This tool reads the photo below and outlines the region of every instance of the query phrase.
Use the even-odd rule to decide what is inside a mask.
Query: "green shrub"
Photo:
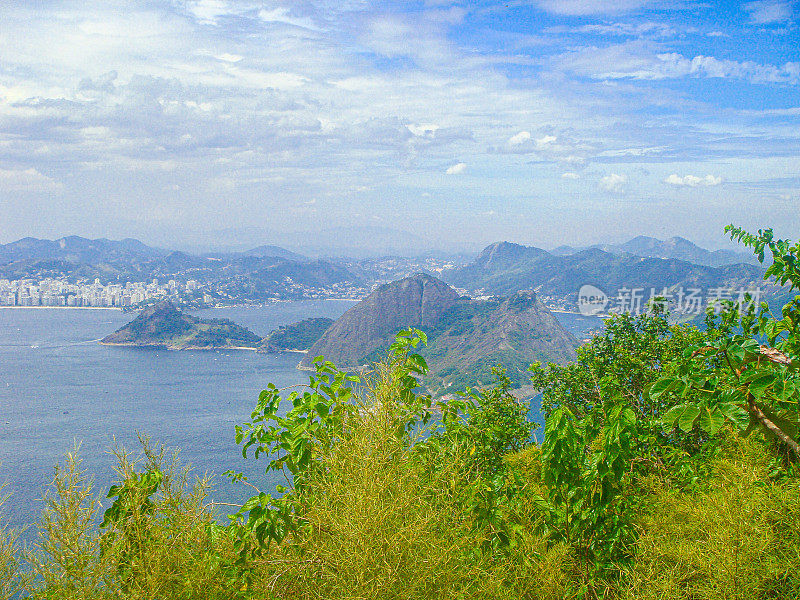
[[[678,490],[655,477],[645,482],[650,494],[637,524],[640,533],[635,552],[635,560],[625,574],[619,597],[633,599],[694,599],[698,600],[791,599],[800,597],[800,480],[791,477],[778,482],[770,480],[771,458],[763,444],[754,439],[744,440],[731,436],[727,447],[713,463],[713,474],[702,489],[693,492]]]

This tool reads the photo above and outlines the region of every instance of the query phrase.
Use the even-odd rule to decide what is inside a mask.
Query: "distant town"
[[[156,278],[148,282],[132,282],[104,284],[97,278],[92,282],[72,283],[60,278],[46,278],[41,280],[29,279],[9,280],[0,278],[0,306],[37,307],[110,307],[122,309],[136,309],[167,299],[180,304],[198,307],[250,303],[247,299],[225,290],[224,283],[204,284],[192,279],[182,282],[172,279],[163,282]],[[335,283],[322,287],[316,287],[295,283],[291,277],[285,277],[280,288],[267,301],[276,301],[286,299],[322,299],[333,298],[358,300],[368,294],[371,289],[344,283]]]

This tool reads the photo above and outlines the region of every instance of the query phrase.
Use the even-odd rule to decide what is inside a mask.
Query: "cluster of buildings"
[[[199,292],[199,283],[194,280],[188,280],[185,284],[172,280],[162,284],[155,278],[150,283],[138,282],[127,282],[123,284],[102,284],[98,278],[92,283],[71,283],[58,279],[45,279],[41,280],[25,279],[14,280],[0,279],[0,306],[103,307],[120,307],[135,306],[151,299],[178,298],[188,294],[195,296],[199,294],[209,303],[213,302],[213,298]]]

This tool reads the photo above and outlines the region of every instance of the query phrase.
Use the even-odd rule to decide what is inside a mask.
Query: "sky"
[[[800,5],[790,0],[734,2],[649,2],[645,0],[372,1],[352,0],[294,0],[290,2],[231,0],[90,1],[0,1],[0,243],[26,236],[132,237],[167,247],[230,246],[279,241],[279,233],[327,229],[357,236],[354,226],[398,230],[441,249],[476,249],[499,239],[546,247],[622,241],[641,234],[664,238],[679,234],[709,247],[728,247],[722,229],[730,222],[752,229],[774,227],[779,235],[797,239],[800,228]]]

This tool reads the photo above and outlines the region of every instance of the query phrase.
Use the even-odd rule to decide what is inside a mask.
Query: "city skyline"
[[[769,0],[737,3],[570,0],[373,2],[312,0],[292,3],[212,0],[161,2],[116,0],[109,2],[10,2],[0,7],[0,42],[4,48],[0,74],[0,244],[27,236],[135,237],[147,243],[173,248],[231,246],[244,238],[276,244],[269,234],[353,226],[406,232],[442,249],[478,248],[501,239],[542,247],[617,242],[642,234],[663,238],[680,235],[709,248],[730,247],[721,228],[730,221],[751,229],[770,226],[789,238],[800,225],[800,69],[797,1]]]

